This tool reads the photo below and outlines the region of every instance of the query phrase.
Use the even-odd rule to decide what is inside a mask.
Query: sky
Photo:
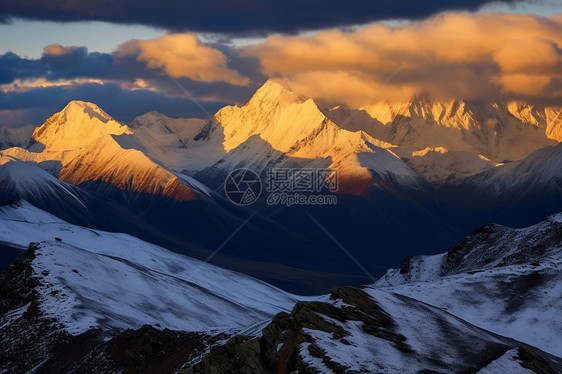
[[[523,100],[536,105],[562,105],[562,0],[437,0],[426,2],[407,0],[351,1],[322,0],[296,1],[232,0],[184,1],[129,0],[119,1],[93,0],[69,2],[65,0],[33,1],[0,0],[0,126],[18,127],[29,124],[38,125],[72,100],[93,101],[118,120],[128,124],[136,116],[155,110],[173,117],[207,117],[226,104],[243,105],[266,79],[274,79],[307,96],[357,108],[378,89],[375,101],[403,101],[424,92],[435,98],[506,101]]]

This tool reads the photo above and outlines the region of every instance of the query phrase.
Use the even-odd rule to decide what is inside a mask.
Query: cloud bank
[[[163,67],[173,76],[177,78],[184,77],[194,80],[208,83],[217,82],[225,82],[235,85],[246,85],[251,82],[247,77],[243,77],[236,71],[227,67],[227,57],[220,51],[200,42],[194,33],[167,35],[157,39],[142,41],[133,40],[119,47],[119,55],[134,55],[138,61],[143,62],[150,68],[155,69]]]
[[[515,4],[524,0],[439,0],[423,1],[401,0],[379,0],[375,1],[355,0],[342,1],[338,0],[212,0],[208,1],[190,0],[172,0],[168,1],[146,0],[125,0],[119,1],[99,0],[79,1],[57,0],[0,0],[0,20],[6,22],[13,18],[58,21],[105,21],[114,23],[147,25],[174,31],[188,31],[241,34],[281,32],[292,33],[302,30],[316,30],[326,28],[358,25],[382,20],[397,19],[419,20],[444,11],[473,11],[489,3]]]
[[[537,16],[491,13],[482,15],[445,14],[420,22],[398,27],[379,25],[368,27],[356,32],[327,31],[308,37],[271,37],[263,43],[248,47],[242,54],[260,59],[263,74],[284,81],[295,89],[309,96],[341,101],[357,106],[395,72],[395,77],[381,90],[378,99],[403,100],[418,92],[427,92],[433,95],[482,100],[504,100],[518,98],[539,102],[559,101],[562,97],[562,15],[546,18]]]

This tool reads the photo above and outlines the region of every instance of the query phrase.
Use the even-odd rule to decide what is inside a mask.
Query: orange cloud
[[[498,77],[497,78],[496,82],[500,84],[504,92],[508,92],[525,95],[540,95],[544,90],[547,85],[551,82],[552,78],[549,76],[534,75],[526,74],[505,74]]]
[[[73,46],[63,46],[57,43],[43,47],[45,48],[43,48],[44,54],[45,54],[53,56],[62,56],[79,49],[81,47]]]
[[[551,40],[527,38],[525,39],[513,40],[500,47],[494,54],[494,59],[500,68],[504,73],[545,72],[549,72],[554,74],[562,68],[562,56],[561,51],[557,44]]]
[[[249,85],[249,79],[240,75],[237,71],[228,68],[227,57],[220,51],[201,43],[195,34],[188,33],[184,34],[170,34],[156,39],[140,41],[132,40],[119,47],[119,54],[137,54],[137,60],[145,63],[151,68],[162,66],[174,77],[185,77],[194,80],[208,83],[217,82],[225,82],[235,85]]]
[[[443,14],[424,21],[400,26],[374,25],[354,32],[332,31],[321,32],[311,36],[271,37],[262,43],[246,47],[241,55],[255,57],[261,61],[264,74],[286,81],[293,87],[303,88],[304,93],[316,97],[342,101],[355,106],[359,105],[399,67],[404,66],[374,99],[407,99],[413,92],[425,91],[436,96],[452,96],[470,99],[508,99],[512,97],[531,97],[537,100],[551,99],[562,91],[562,14],[548,18],[538,16],[490,13],[477,15],[459,14]]]

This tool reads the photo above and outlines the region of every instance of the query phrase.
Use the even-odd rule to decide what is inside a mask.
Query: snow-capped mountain
[[[272,81],[267,81],[243,107],[229,106],[223,108],[204,126],[197,120],[175,122],[154,112],[133,121],[134,133],[130,140],[118,141],[123,145],[140,150],[151,157],[159,160],[175,169],[193,175],[209,175],[208,169],[227,173],[238,167],[251,167],[259,173],[272,166],[282,167],[294,165],[339,168],[343,191],[365,194],[365,186],[376,180],[392,181],[399,180],[405,184],[423,183],[420,177],[394,154],[385,149],[392,145],[376,139],[361,131],[354,132],[343,129],[327,117],[313,99],[307,99]]]
[[[561,322],[562,298],[562,277],[560,271],[562,264],[562,214],[556,214],[533,226],[522,229],[513,229],[503,226],[490,224],[480,228],[447,253],[430,256],[412,256],[405,261],[401,269],[392,269],[373,286],[372,291],[381,289],[414,298],[443,309],[481,328],[528,343],[554,355],[562,356],[562,326]]]
[[[444,101],[433,100],[426,95],[419,95],[404,103],[376,103],[354,111],[338,106],[329,109],[325,104],[303,96],[269,79],[243,107],[229,106],[221,109],[204,127],[202,120],[180,120],[175,125],[171,119],[152,112],[133,122],[136,129],[136,148],[174,168],[192,174],[211,168],[229,172],[232,168],[249,165],[259,171],[271,166],[298,165],[330,166],[342,170],[344,183],[347,178],[351,185],[372,184],[377,180],[402,179],[402,184],[415,183],[420,175],[432,182],[443,183],[473,175],[508,161],[521,160],[540,148],[557,144],[562,138],[562,108],[533,106],[523,103],[491,103],[456,100]],[[157,127],[160,134],[167,134],[167,138],[151,133],[150,126]],[[357,189],[349,188],[348,192],[357,193]],[[196,134],[197,127],[203,130]],[[261,141],[251,139],[257,136]]]
[[[465,178],[502,165],[483,156],[475,153],[463,151],[450,151],[442,147],[427,147],[422,150],[416,150],[410,147],[397,147],[392,150],[398,155],[415,171],[421,175],[430,182],[439,185],[448,185],[460,182]]]
[[[452,216],[452,219],[471,217],[472,223],[496,222],[517,227],[522,227],[530,225],[549,215],[562,211],[562,144],[550,147],[546,147],[536,151],[523,160],[498,166],[479,173],[440,187],[437,192],[441,197],[444,207],[450,211],[464,211],[464,217]]]
[[[258,172],[271,165],[309,165],[339,168],[343,181],[350,180],[348,191],[353,192],[361,183],[372,184],[379,180],[410,184],[420,183],[420,175],[433,182],[443,183],[448,177],[463,178],[510,161],[521,160],[540,148],[557,144],[562,138],[562,108],[543,108],[522,103],[488,103],[457,100],[437,101],[425,95],[419,95],[404,103],[379,103],[355,110],[340,107],[328,108],[324,104],[291,91],[280,84],[270,80],[266,82],[243,107],[227,106],[218,111],[209,122],[199,119],[173,119],[153,111],[137,118],[128,126],[120,125],[95,104],[74,101],[34,131],[31,141],[36,143],[26,152],[16,147],[3,153],[25,160],[61,162],[61,178],[75,184],[90,180],[101,180],[122,187],[184,199],[195,198],[189,184],[176,176],[179,171],[192,175],[210,168],[229,171],[234,167],[252,165]],[[134,163],[133,173],[123,173],[122,163]],[[25,144],[23,129],[19,129],[16,143]],[[4,129],[8,143],[13,136]]]
[[[365,187],[381,181],[413,186],[423,184],[421,176],[432,182],[443,183],[461,179],[501,165],[505,161],[521,160],[540,148],[557,144],[562,138],[562,108],[541,108],[522,103],[487,103],[456,100],[445,102],[433,100],[426,95],[417,96],[408,102],[396,104],[379,103],[353,111],[340,107],[329,109],[310,98],[306,98],[271,80],[263,85],[244,107],[228,106],[222,109],[207,123],[200,119],[173,119],[152,111],[134,120],[130,126],[121,125],[94,104],[75,101],[49,119],[33,133],[32,142],[36,143],[27,152],[17,147],[2,152],[24,160],[60,162],[60,178],[74,184],[93,180],[107,182],[123,188],[164,195],[182,200],[195,198],[197,190],[177,173],[208,175],[208,170],[220,170],[226,174],[234,168],[250,165],[260,173],[265,167],[291,165],[332,167],[338,169],[343,183],[342,192],[365,193]],[[132,165],[125,169],[122,164]]]
[[[472,184],[475,189],[485,190],[497,195],[506,194],[512,191],[537,189],[538,187],[545,188],[549,185],[558,188],[562,187],[562,143],[557,145],[543,148],[533,153],[526,158],[518,162],[513,162],[483,173],[478,174],[467,179],[464,183]]]
[[[386,149],[392,145],[372,137],[361,131],[352,132],[342,128],[326,116],[313,99],[306,99],[271,80],[263,85],[244,107],[229,106],[221,109],[196,139],[200,142],[220,144],[226,152],[231,152],[241,145],[248,148],[251,143],[246,142],[253,136],[257,136],[286,158],[303,166],[320,166],[338,169],[343,191],[351,193],[365,193],[365,185],[372,184],[379,180],[390,183],[397,180],[402,184],[422,184],[421,178],[394,154]],[[240,165],[244,163],[238,153],[237,162],[227,159],[229,165]],[[268,153],[260,157],[268,162],[261,165],[259,172],[270,163]],[[250,157],[259,152],[258,147],[254,153],[252,148],[243,152]],[[253,162],[254,167],[258,166]]]
[[[179,118],[171,118],[156,112],[149,112],[133,120],[129,127],[133,132],[132,136],[115,137],[119,144],[125,148],[132,148],[137,149],[152,158],[160,161],[178,171],[184,170],[183,164],[186,159],[191,162],[195,162],[193,153],[190,149],[189,143],[201,130],[207,121],[202,119],[192,118],[185,119]],[[196,158],[204,158],[209,156],[204,154],[199,154]]]
[[[441,184],[480,172],[488,168],[505,162],[521,160],[540,148],[555,145],[562,140],[562,107],[539,107],[520,102],[496,103],[455,100],[434,100],[426,94],[413,96],[409,101],[396,103],[382,102],[367,105],[357,110],[351,110],[338,106],[324,111],[326,115],[350,131],[362,131],[380,140],[396,145],[392,150],[411,166],[414,170],[432,182]]]
[[[28,150],[16,147],[5,150],[1,154],[13,156],[26,161],[59,163],[57,177],[66,182],[77,185],[88,182],[108,183],[120,189],[163,195],[179,201],[196,199],[196,193],[186,177],[179,175],[158,161],[150,158],[138,150],[122,147],[116,138],[122,138],[133,133],[130,128],[115,121],[106,113],[94,104],[76,101],[72,101],[60,112],[47,119],[44,124],[35,130],[32,137],[34,143]]]

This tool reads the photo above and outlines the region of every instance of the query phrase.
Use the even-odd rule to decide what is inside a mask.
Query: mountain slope
[[[189,373],[234,372],[261,373],[268,372],[291,373],[295,372],[348,373],[370,372],[385,373],[415,373],[436,372],[440,373],[493,372],[499,368],[511,368],[517,373],[560,372],[562,360],[519,342],[493,334],[469,324],[444,311],[407,297],[383,291],[372,291],[368,293],[359,289],[341,287],[332,290],[329,300],[297,303],[290,314],[280,312],[263,331],[263,335],[257,338],[235,337],[222,346],[215,347],[195,366],[184,372]],[[540,367],[543,371],[535,371]]]
[[[478,174],[468,179],[465,183],[471,184],[476,188],[482,190],[489,191],[498,195],[505,194],[515,190],[527,189],[532,190],[553,183],[560,186],[562,175],[562,144],[557,144],[556,146],[546,147],[535,152],[525,159],[518,162],[513,162],[483,173]]]
[[[442,185],[438,190],[444,208],[450,212],[453,222],[459,218],[463,218],[453,213],[461,211],[469,218],[473,229],[485,222],[495,222],[516,227],[523,227],[536,223],[545,216],[562,211],[562,143],[558,145],[541,149],[533,153],[523,160],[506,164],[457,181],[449,185]]]
[[[23,247],[35,241],[34,258],[30,265],[40,285],[36,290],[39,296],[39,308],[48,316],[57,320],[70,334],[80,334],[92,328],[121,331],[127,328],[138,328],[146,324],[186,331],[227,330],[245,327],[263,320],[282,310],[287,310],[296,301],[296,297],[250,277],[229,271],[177,254],[127,235],[92,230],[69,224],[24,202],[20,207],[0,207],[0,241]]]
[[[0,155],[0,194],[4,200],[10,200],[26,199],[46,202],[57,201],[60,203],[65,203],[69,200],[70,203],[78,204],[83,206],[83,202],[80,197],[77,189],[57,179],[39,167],[31,163],[24,162],[13,157]]]
[[[512,229],[497,225],[486,225],[473,233],[447,253],[433,256],[414,256],[407,259],[401,269],[392,269],[374,285],[372,289],[380,289],[412,297],[443,309],[475,325],[502,335],[509,336],[537,347],[558,356],[562,356],[562,326],[560,322],[562,303],[560,296],[562,289],[562,277],[560,271],[562,264],[562,214],[556,214],[533,226],[522,229]]]
[[[475,153],[463,151],[451,151],[442,147],[428,147],[422,150],[418,150],[410,147],[398,147],[391,149],[415,171],[431,183],[439,185],[448,185],[461,182],[463,179],[493,168],[503,164],[494,162],[481,155]]]
[[[197,364],[185,373],[229,372],[311,372],[344,373],[354,372],[409,373],[433,372],[446,373],[472,372],[485,373],[557,373],[562,371],[561,315],[562,217],[561,213],[550,217],[538,224],[524,229],[512,229],[497,225],[486,225],[444,255],[408,257],[401,269],[392,269],[375,284],[359,289],[348,287],[334,288],[329,297],[312,302],[298,302],[290,313],[278,313],[258,337],[236,336],[221,346],[216,346]]]
[[[494,334],[458,318],[453,307],[447,310],[401,295],[401,286],[369,288],[335,287],[329,296],[303,298],[288,294],[257,280],[175,254],[127,235],[97,231],[71,225],[24,202],[20,205],[0,208],[0,240],[18,245],[39,239],[0,278],[0,287],[4,296],[0,302],[0,340],[4,348],[1,354],[0,368],[10,371],[43,373],[76,371],[85,372],[129,371],[166,373],[241,372],[385,372],[389,373],[435,371],[445,373],[471,372],[492,373],[502,371],[548,373],[562,371],[562,360],[522,342]],[[523,230],[512,230],[491,225],[465,240],[442,261],[425,261],[424,282],[415,286],[425,288],[421,294],[426,297],[437,295],[452,305],[470,295],[498,302],[512,291],[502,289],[500,293],[482,292],[490,280],[488,270],[501,270],[493,281],[497,284],[512,282],[512,275],[524,274],[528,265],[544,276],[555,275],[559,285],[562,216],[557,215],[536,226]],[[464,281],[444,285],[467,293],[444,295],[431,287],[431,279],[462,276]],[[547,282],[540,281],[539,288],[553,294],[543,299],[559,302],[559,289],[550,289]],[[513,289],[531,299],[534,295],[515,281]],[[528,311],[534,318],[532,329],[547,318]],[[467,273],[480,281],[474,290],[466,280]],[[411,259],[410,273],[421,268]],[[221,341],[234,333],[240,333],[222,345]],[[497,310],[489,303],[481,303],[489,311]],[[542,304],[542,312],[549,317],[550,311]],[[266,326],[264,320],[275,314],[273,320]],[[184,330],[170,332],[166,327]],[[140,326],[148,322],[157,327]],[[470,310],[465,304],[459,311]],[[436,268],[447,275],[437,275]],[[527,321],[512,314],[519,321]]]

